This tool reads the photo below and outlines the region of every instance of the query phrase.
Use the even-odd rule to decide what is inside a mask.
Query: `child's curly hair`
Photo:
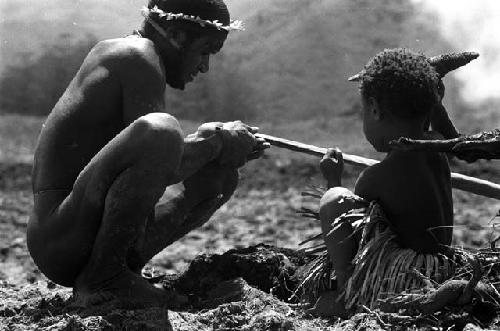
[[[439,78],[438,74],[429,62],[427,57],[423,55],[404,48],[397,48],[395,49],[387,49],[377,54],[366,64],[361,77],[360,91],[363,97],[373,97],[393,114],[398,117],[403,118],[421,118],[428,114],[437,101],[436,89]]]

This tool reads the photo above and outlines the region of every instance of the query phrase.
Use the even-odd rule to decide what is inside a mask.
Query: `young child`
[[[345,315],[345,309],[361,303],[367,292],[381,290],[384,286],[380,283],[376,290],[365,283],[359,288],[359,279],[368,275],[357,275],[355,280],[353,274],[367,271],[383,273],[391,263],[398,259],[406,262],[407,267],[398,269],[400,273],[410,272],[412,266],[431,268],[436,274],[440,266],[428,266],[422,260],[430,261],[431,256],[446,252],[452,238],[453,212],[450,171],[446,155],[441,153],[391,151],[388,142],[402,136],[417,139],[426,139],[429,120],[433,109],[439,105],[441,96],[437,91],[438,75],[425,56],[406,49],[394,49],[382,51],[368,62],[360,79],[360,89],[363,113],[363,131],[368,142],[379,152],[387,153],[383,161],[364,170],[356,181],[354,193],[343,187],[341,181],[343,166],[342,153],[338,150],[330,149],[320,163],[321,170],[328,183],[328,190],[320,200],[320,217],[325,244],[337,279],[337,290],[322,294],[312,311],[320,315]],[[371,253],[366,242],[369,238],[360,243],[359,232],[353,227],[352,218],[339,217],[350,210],[367,207],[373,200],[386,217],[387,227],[391,232],[390,241],[380,243],[378,247],[383,252]],[[369,256],[379,257],[370,267],[360,264],[360,260]],[[370,301],[365,303],[370,306],[376,301],[372,295]],[[393,251],[406,255],[405,260]],[[408,280],[408,284],[417,284],[417,281]],[[394,248],[390,253],[389,244]]]

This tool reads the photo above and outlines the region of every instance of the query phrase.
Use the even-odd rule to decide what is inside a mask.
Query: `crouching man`
[[[255,138],[256,129],[239,122],[203,124],[196,133],[185,137],[176,119],[166,113],[164,98],[166,84],[182,90],[199,72],[206,73],[209,68],[209,56],[220,51],[229,31],[242,28],[239,22],[230,21],[228,10],[222,0],[152,0],[142,13],[146,17],[141,29],[126,37],[99,42],[89,53],[78,72],[46,120],[38,140],[33,171],[34,210],[28,226],[28,245],[31,255],[41,271],[51,280],[64,286],[73,287],[75,296],[86,302],[114,298],[133,306],[176,305],[165,292],[152,286],[140,276],[141,269],[156,254],[194,228],[206,222],[216,210],[230,198],[238,183],[238,169],[250,159],[259,157],[267,146],[262,140]]]

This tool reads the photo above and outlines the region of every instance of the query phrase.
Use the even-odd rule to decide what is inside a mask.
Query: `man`
[[[184,138],[177,119],[165,113],[164,94],[166,83],[181,90],[200,72],[209,71],[209,57],[220,50],[230,30],[241,29],[239,22],[232,22],[223,0],[151,0],[148,7],[142,10],[145,18],[142,28],[131,36],[99,42],[89,53],[78,72],[48,117],[42,129],[36,149],[33,174],[34,210],[28,226],[28,246],[33,259],[48,278],[61,285],[73,287],[75,296],[88,303],[113,297],[132,306],[173,305],[164,292],[152,286],[140,276],[141,269],[150,258],[194,228],[206,222],[217,209],[230,198],[238,182],[238,168],[251,158],[259,157],[267,145],[253,135],[258,130],[239,122],[204,124],[196,133]]]

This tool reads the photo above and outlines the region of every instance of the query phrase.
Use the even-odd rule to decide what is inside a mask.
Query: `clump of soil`
[[[244,279],[249,285],[268,293],[272,293],[277,298],[286,302],[295,302],[296,298],[292,294],[299,284],[300,269],[313,258],[296,250],[275,247],[268,245],[260,244],[255,246],[239,249],[233,249],[221,255],[216,254],[210,255],[203,254],[195,258],[191,263],[187,271],[178,278],[162,280],[165,288],[173,288],[191,297],[190,304],[196,305],[198,300],[204,300],[220,283],[240,277]]]

